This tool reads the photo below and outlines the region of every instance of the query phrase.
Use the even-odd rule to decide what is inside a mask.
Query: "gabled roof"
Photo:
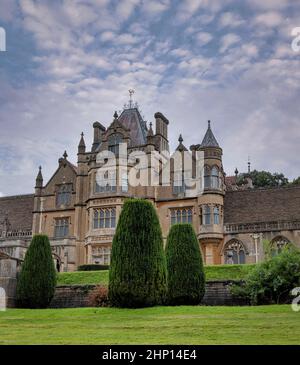
[[[201,147],[219,147],[219,145],[211,129],[211,124],[209,120],[208,122],[208,128],[206,133],[201,144]]]
[[[127,108],[129,109],[124,109],[118,119],[118,120],[125,128],[130,130],[131,146],[138,146],[143,145],[147,143],[147,131],[146,122],[145,122],[140,114],[139,110],[136,108]]]
[[[180,152],[184,151],[188,151],[188,149],[184,146],[182,142],[183,142],[183,139],[181,133],[178,140],[179,141],[179,145],[177,146],[176,151],[180,151]]]

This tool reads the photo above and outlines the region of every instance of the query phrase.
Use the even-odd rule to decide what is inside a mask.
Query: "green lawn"
[[[88,284],[102,284],[107,285],[108,281],[108,271],[83,271],[79,272],[58,273],[58,285],[65,285]],[[245,277],[254,266],[255,265],[218,265],[214,266],[206,266],[205,269],[206,276],[206,280],[240,280],[245,278]]]
[[[138,309],[91,308],[34,310],[12,309],[0,313],[0,344],[159,344],[296,344],[300,345],[300,313],[292,311],[289,305],[275,306],[245,307],[203,307],[199,306],[161,307]]]

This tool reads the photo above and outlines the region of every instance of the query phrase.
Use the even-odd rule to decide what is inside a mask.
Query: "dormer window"
[[[117,156],[119,155],[119,144],[122,143],[122,136],[120,133],[116,133],[112,135],[108,138],[108,150],[112,152]]]
[[[58,207],[71,205],[69,204],[71,203],[72,185],[70,184],[63,184],[58,187],[56,201]]]

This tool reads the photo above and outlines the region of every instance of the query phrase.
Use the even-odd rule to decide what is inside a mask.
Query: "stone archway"
[[[272,254],[276,255],[280,253],[281,252],[283,248],[291,244],[291,242],[285,237],[281,235],[279,235],[272,239],[270,243],[272,252]]]
[[[224,244],[223,250],[224,264],[245,264],[246,262],[246,256],[247,252],[245,247],[243,243],[240,240],[236,239],[232,239],[230,240]]]
[[[52,252],[52,256],[54,261],[55,267],[57,272],[60,272],[62,268],[62,261],[60,257],[55,253]]]

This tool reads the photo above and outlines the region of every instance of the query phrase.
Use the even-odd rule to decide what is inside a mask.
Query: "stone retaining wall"
[[[52,308],[62,308],[85,307],[89,306],[88,300],[88,296],[89,292],[95,288],[95,285],[67,285],[63,286],[58,286],[56,289],[55,294],[50,306]],[[231,281],[211,281],[206,283],[206,292],[201,305],[218,305],[222,306],[227,305],[227,306],[234,305],[247,305],[248,303],[243,299],[234,298],[230,291],[230,287],[234,284],[238,284],[241,282]]]

